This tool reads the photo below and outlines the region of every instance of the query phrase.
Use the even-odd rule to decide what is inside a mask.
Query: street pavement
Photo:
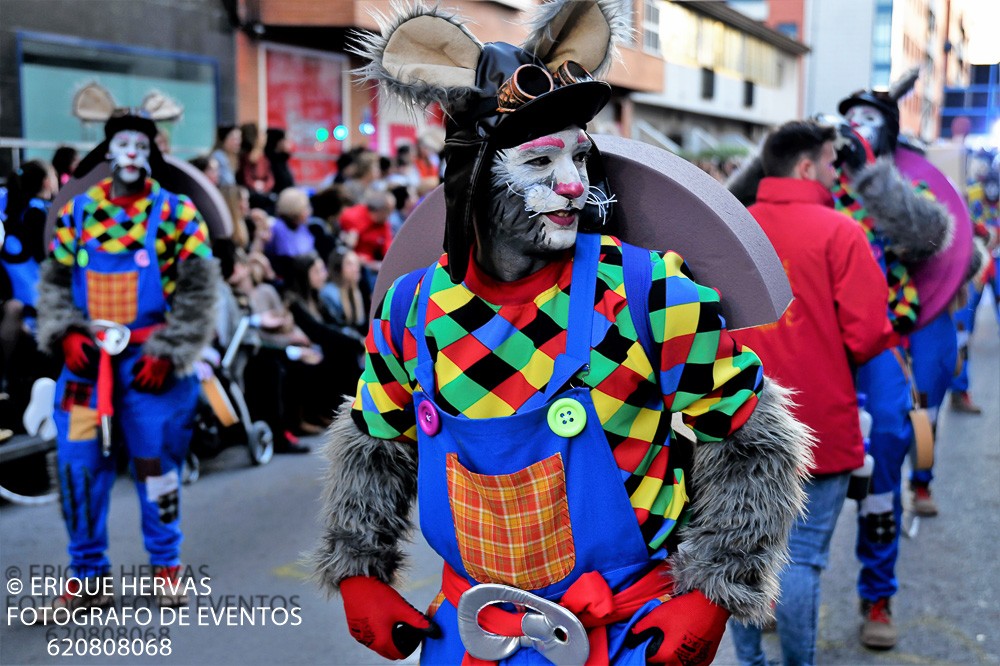
[[[150,608],[149,600],[130,587],[145,561],[139,530],[138,506],[131,481],[123,476],[114,487],[110,523],[110,554],[119,580],[117,609],[136,609],[134,619],[105,616],[105,625],[23,626],[15,609],[31,606],[30,585],[65,565],[66,538],[57,505],[0,507],[0,567],[3,571],[5,616],[0,628],[0,664],[85,663],[116,664],[321,664],[360,665],[389,663],[349,638],[340,599],[327,600],[311,580],[302,556],[315,545],[320,531],[319,512],[323,464],[320,456],[277,456],[264,467],[250,468],[244,450],[231,448],[206,464],[201,480],[183,489],[184,560],[199,582],[186,617],[147,615],[137,609]],[[938,518],[917,520],[902,543],[898,572],[902,586],[892,605],[901,636],[897,648],[887,652],[866,651],[857,641],[859,623],[855,585],[858,568],[853,555],[856,508],[852,501],[845,506],[832,544],[830,566],[824,574],[818,663],[850,666],[858,664],[1000,664],[1000,586],[996,550],[1000,527],[1000,345],[996,321],[983,306],[971,344],[973,396],[985,409],[983,416],[956,415],[945,408],[941,416],[934,492],[942,513]],[[417,533],[400,591],[419,609],[428,606],[440,584],[440,562]],[[48,649],[77,652],[115,648],[115,656],[49,656]],[[731,645],[726,637],[715,663],[735,664]],[[768,634],[764,643],[772,660],[781,658],[776,636]],[[169,656],[135,656],[154,647]],[[98,649],[76,639],[102,638]]]

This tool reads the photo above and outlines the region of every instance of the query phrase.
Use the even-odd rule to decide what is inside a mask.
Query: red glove
[[[439,636],[438,627],[413,607],[392,587],[375,578],[356,576],[341,581],[340,588],[350,633],[357,641],[386,658],[397,660],[406,658],[416,650],[424,636]]]
[[[675,666],[692,666],[711,663],[715,656],[726,627],[726,623],[730,615],[728,611],[710,601],[698,589],[689,593],[673,598],[655,608],[633,626],[628,642],[633,647],[652,637],[646,651],[646,658],[649,663],[668,664]]]
[[[99,350],[94,340],[89,335],[71,329],[63,338],[61,344],[66,366],[71,372],[84,377],[92,377],[96,375],[99,356]]]
[[[160,393],[165,389],[168,379],[173,371],[173,363],[166,358],[143,354],[137,361],[132,369],[133,379],[132,386],[141,392]]]

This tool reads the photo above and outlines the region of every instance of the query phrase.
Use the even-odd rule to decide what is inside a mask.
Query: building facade
[[[693,156],[752,148],[770,127],[800,115],[800,58],[808,49],[800,43],[721,3],[668,2],[661,0],[644,0],[642,16],[643,47],[649,52],[660,55],[665,63],[661,89],[656,91],[632,94],[636,120],[630,135]]]
[[[74,0],[3,0],[0,22],[0,168],[8,168],[19,158],[50,157],[56,145],[71,144],[84,151],[100,140],[103,123],[84,120],[73,113],[84,93],[97,105],[179,107],[183,111],[177,120],[163,125],[175,153],[186,158],[207,150],[213,143],[216,124],[234,121],[236,89],[233,29],[223,3],[216,0],[179,0],[167,3],[159,0],[89,0],[85,4]]]
[[[913,67],[919,68],[920,75],[912,92],[900,102],[900,130],[929,143],[941,136],[941,114],[945,86],[957,86],[968,80],[969,65],[965,58],[967,39],[964,26],[966,2],[975,0],[758,0],[730,0],[729,5],[762,20],[767,25],[786,34],[798,34],[811,50],[804,60],[804,114],[835,113],[839,101],[854,91],[869,88],[886,88]]]

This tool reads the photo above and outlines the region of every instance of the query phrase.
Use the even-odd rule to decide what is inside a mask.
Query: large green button
[[[583,405],[577,400],[570,398],[561,398],[552,404],[547,415],[548,426],[558,436],[569,438],[581,433],[586,425],[587,416]]]

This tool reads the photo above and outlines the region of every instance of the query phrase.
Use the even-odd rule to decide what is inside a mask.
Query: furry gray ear
[[[891,83],[889,87],[888,93],[891,98],[897,102],[911,91],[914,87],[916,82],[919,77],[920,71],[920,67],[913,67],[907,71],[897,80]]]
[[[607,70],[615,54],[615,45],[631,38],[629,16],[632,10],[632,0],[552,0],[539,7],[529,25],[530,34],[522,46],[524,50],[532,53],[544,62],[549,70],[553,72],[566,60],[576,61],[592,74],[597,75]]]
[[[411,6],[394,5],[395,18],[391,19],[383,15],[375,15],[380,27],[380,33],[356,33],[351,51],[370,62],[355,72],[363,79],[380,84],[389,93],[397,97],[405,104],[425,107],[437,101],[447,110],[454,110],[476,91],[475,76],[482,45],[455,17],[437,9],[416,4]]]

